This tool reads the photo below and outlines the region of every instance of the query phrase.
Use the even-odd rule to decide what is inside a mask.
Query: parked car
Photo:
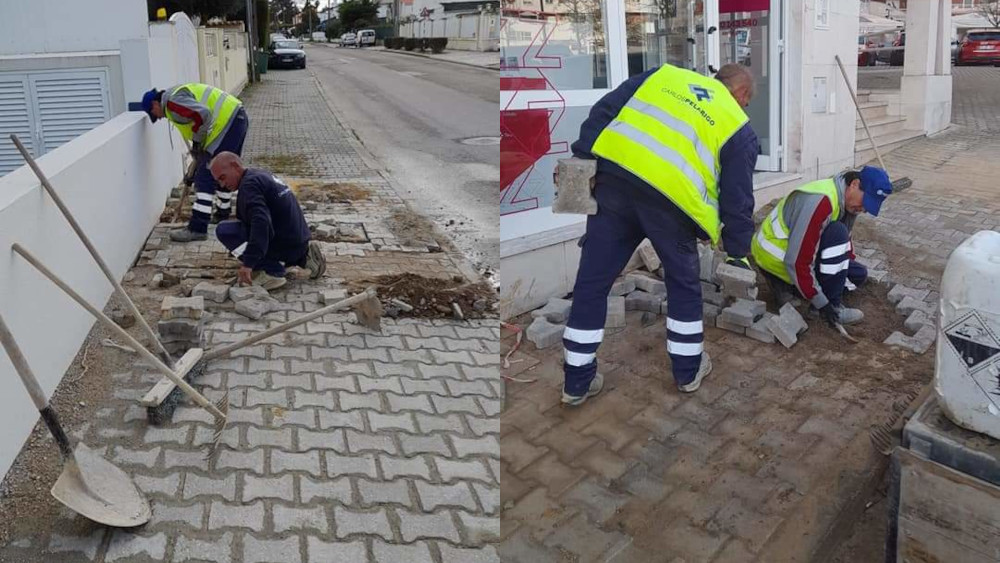
[[[960,45],[956,58],[956,65],[978,64],[982,63],[1000,65],[1000,30],[973,30],[968,32]]]
[[[959,51],[960,51],[960,43],[957,39],[953,39],[951,43],[951,59],[953,64],[956,64]]]
[[[306,69],[306,55],[296,40],[286,40],[273,41],[269,49],[268,68],[275,68],[286,67]]]
[[[356,34],[352,32],[342,34],[340,44],[342,47],[351,46],[356,46]]]
[[[276,41],[285,40],[289,39],[282,33],[276,33],[271,33],[269,37],[269,41],[272,43]]]
[[[320,31],[316,31],[311,33],[310,37],[312,41],[325,41],[327,40],[325,32]]]
[[[374,46],[376,41],[376,34],[374,30],[370,29],[362,29],[357,34],[356,43],[357,47]]]

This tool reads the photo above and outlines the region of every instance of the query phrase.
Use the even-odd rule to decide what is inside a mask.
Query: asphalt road
[[[415,209],[435,222],[476,266],[497,271],[499,266],[499,112],[499,79],[496,71],[405,55],[371,50],[308,45],[309,70],[313,73],[361,142],[381,161]]]

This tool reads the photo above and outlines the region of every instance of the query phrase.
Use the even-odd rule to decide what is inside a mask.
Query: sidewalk
[[[120,354],[130,366],[110,376],[111,386],[102,389],[87,423],[73,428],[73,434],[133,475],[153,506],[153,521],[137,530],[110,530],[62,509],[47,493],[48,483],[19,474],[9,485],[24,513],[4,513],[0,561],[133,562],[194,560],[233,563],[371,562],[375,563],[499,561],[496,544],[499,533],[499,414],[504,390],[498,374],[499,322],[493,318],[459,321],[448,318],[385,318],[379,335],[351,322],[351,314],[332,314],[208,365],[205,375],[194,381],[211,399],[230,389],[230,421],[218,459],[205,461],[211,419],[186,399],[167,426],[150,427],[137,401],[159,377],[120,352],[98,347],[91,357]],[[242,95],[252,122],[245,152],[250,162],[289,177],[311,223],[337,224],[339,234],[321,238],[328,261],[327,277],[316,281],[294,280],[273,294],[280,306],[256,322],[233,312],[233,303],[206,304],[211,316],[204,333],[208,347],[231,342],[321,307],[319,291],[334,288],[354,289],[378,282],[380,276],[422,275],[429,289],[463,277],[465,269],[406,206],[357,141],[338,123],[309,72],[271,72]],[[164,295],[179,294],[190,279],[226,280],[236,268],[216,239],[190,245],[171,244],[162,223],[153,232],[125,288],[143,304],[156,308]],[[145,285],[157,271],[177,274],[186,281],[169,289],[150,289]],[[51,441],[42,439],[22,451],[21,458],[54,449]]]
[[[638,311],[627,314],[627,327],[607,335],[598,355],[606,381],[604,393],[575,409],[560,407],[562,347],[539,350],[526,341],[501,373],[536,383],[511,383],[506,408],[501,417],[502,553],[509,562],[557,561],[562,556],[587,561],[638,562],[808,561],[820,553],[830,553],[844,538],[842,532],[864,512],[867,486],[878,478],[884,459],[869,446],[869,426],[885,422],[896,401],[904,402],[933,376],[934,348],[921,355],[883,345],[882,341],[904,321],[884,300],[890,284],[869,288],[862,298],[867,320],[853,331],[862,341],[852,347],[815,322],[791,351],[712,328],[706,330],[706,348],[713,356],[714,372],[692,396],[679,394],[669,373],[661,321],[651,322]],[[916,289],[918,307],[936,304],[940,277],[948,254],[965,238],[982,229],[1000,229],[1000,204],[995,196],[1000,141],[992,132],[958,128],[932,139],[918,140],[888,155],[886,164],[894,176],[911,176],[914,186],[890,198],[879,217],[859,217],[854,240],[863,262],[888,270],[888,279]],[[513,346],[514,334],[503,331],[502,354]],[[847,557],[843,561],[869,561],[881,558]]]
[[[388,49],[380,46],[371,48],[383,52],[422,57],[430,59],[496,70],[500,69],[499,52],[493,52],[463,51],[446,49],[443,53],[435,54],[428,52],[411,51]]]

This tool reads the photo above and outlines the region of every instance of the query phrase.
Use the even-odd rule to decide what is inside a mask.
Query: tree
[[[341,24],[338,19],[333,18],[327,19],[326,32],[326,37],[329,39],[334,39],[340,37],[343,33],[343,29]]]
[[[984,2],[980,4],[977,9],[977,12],[995,28],[1000,28],[1000,2],[994,1],[990,2]]]
[[[299,13],[299,9],[294,0],[270,0],[270,13],[274,19],[273,23],[275,28],[287,28],[293,26],[294,17]]]
[[[314,4],[307,0],[301,11],[301,22],[296,28],[296,35],[306,35],[312,32],[319,23],[318,11],[317,13],[318,0]]]
[[[376,22],[379,4],[377,0],[347,0],[338,5],[338,15],[343,29],[352,30],[371,26]]]

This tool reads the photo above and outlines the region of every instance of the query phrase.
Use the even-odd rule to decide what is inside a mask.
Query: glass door
[[[755,77],[756,93],[747,111],[752,126],[760,141],[761,151],[756,168],[761,171],[778,171],[781,165],[781,63],[782,21],[780,0],[719,0],[721,39],[721,63],[738,63],[748,67]]]
[[[667,64],[690,69],[706,75],[714,74],[719,66],[718,0],[625,0],[625,27],[629,76]]]

